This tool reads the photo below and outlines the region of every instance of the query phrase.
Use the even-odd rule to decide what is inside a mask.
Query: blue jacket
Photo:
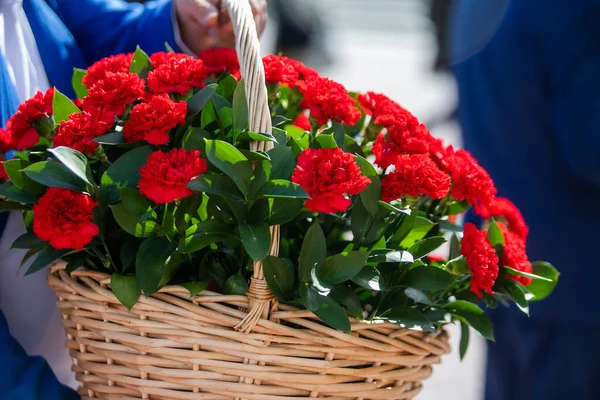
[[[51,84],[67,95],[74,97],[71,81],[73,67],[83,68],[103,57],[118,53],[134,51],[138,44],[149,53],[165,50],[165,41],[175,48],[175,43],[171,0],[155,0],[144,5],[117,0],[23,0],[23,6],[35,37],[44,66]],[[59,384],[49,368],[41,358],[28,357],[8,332],[5,320],[0,312],[0,400],[66,400],[77,398],[75,394]],[[5,110],[7,104],[14,104],[15,100],[5,86],[6,82],[0,82],[0,103]],[[7,213],[0,213],[0,235],[5,225]]]
[[[573,323],[599,324],[600,308],[595,307],[600,276],[600,268],[596,263],[600,249],[600,33],[600,0],[456,0],[451,46],[459,92],[459,116],[464,138],[464,145],[491,174],[500,195],[510,198],[521,210],[530,227],[527,246],[530,259],[551,261],[562,273],[554,294],[542,302],[531,305],[532,315]]]

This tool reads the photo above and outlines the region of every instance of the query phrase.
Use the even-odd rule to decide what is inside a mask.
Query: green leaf
[[[433,227],[434,223],[426,218],[417,216],[415,220],[414,224],[404,239],[401,241],[400,246],[404,248],[409,248],[419,241],[422,240]],[[402,230],[404,224],[404,220],[400,228]]]
[[[272,134],[247,131],[242,131],[236,138],[236,142],[260,141],[265,141],[276,142],[275,138]]]
[[[420,259],[428,255],[437,249],[445,243],[446,243],[446,239],[441,236],[434,236],[419,241],[412,245],[408,250],[415,260]]]
[[[238,271],[237,273],[229,277],[225,283],[223,289],[223,294],[228,295],[245,295],[248,289],[248,285],[247,280],[241,272],[242,271]]]
[[[12,200],[23,203],[32,204],[37,203],[38,199],[38,196],[27,193],[24,192],[20,189],[12,182],[8,181],[0,185],[0,195]],[[0,204],[4,204],[9,202],[0,202]]]
[[[168,42],[166,40],[164,43],[166,51],[169,53],[173,53],[175,52]]]
[[[284,146],[280,146],[272,149],[267,152],[271,160],[272,167],[270,179],[280,179],[289,180],[291,177],[295,167],[295,159],[292,151],[290,147]]]
[[[316,270],[323,265],[324,265],[326,257],[326,240],[322,229],[318,221],[314,221],[308,230],[303,241],[299,258],[299,278],[301,283],[308,282],[311,280],[311,274],[313,270]]]
[[[212,134],[200,128],[192,127],[187,132],[183,139],[182,146],[185,150],[190,150],[194,149],[199,150],[201,154],[205,154],[206,143],[205,140],[213,138]]]
[[[308,193],[299,185],[292,182],[280,179],[275,179],[269,182],[268,182],[261,187],[256,194],[256,198],[287,198],[304,199],[309,198]]]
[[[54,148],[47,150],[50,152],[70,171],[76,176],[89,185],[93,185],[91,177],[91,171],[88,165],[88,161],[85,155],[78,151],[64,146]]]
[[[366,266],[355,276],[352,279],[353,282],[364,288],[373,290],[378,291],[389,291],[390,287],[388,283],[377,269],[371,266]]]
[[[84,97],[88,95],[88,89],[86,85],[84,85],[82,81],[84,76],[88,73],[85,69],[74,68],[74,71],[72,77],[72,86],[76,95],[78,99],[82,99]]]
[[[140,215],[139,215],[128,210],[124,203],[118,203],[118,204],[110,206],[113,216],[120,227],[126,232],[137,237],[149,237],[161,227],[154,221],[148,220],[140,222]]]
[[[502,232],[496,222],[492,220],[488,227],[487,239],[490,243],[495,249],[498,256],[500,258],[502,257],[504,242],[504,237]]]
[[[304,199],[278,198],[274,198],[269,202],[272,202],[270,214],[267,221],[271,225],[281,225],[289,222],[296,218],[304,206]]]
[[[421,290],[411,287],[409,287],[404,290],[404,294],[409,298],[418,303],[429,305],[433,305],[433,303],[428,295]]]
[[[357,163],[362,172],[362,174],[368,177],[372,177],[377,176],[377,172],[374,166],[368,160],[363,157],[356,155],[355,160]]]
[[[239,149],[242,153],[248,160],[253,162],[258,161],[270,161],[270,157],[269,156],[266,152],[262,151],[254,151],[243,149]]]
[[[222,222],[214,220],[209,220],[192,226],[186,230],[185,235],[180,241],[178,251],[185,253],[195,252],[210,245],[210,244],[229,240],[237,241],[238,239],[233,233],[233,229],[228,225]]]
[[[232,145],[226,142],[218,140],[206,140],[206,151],[209,161],[216,167],[232,179],[240,191],[246,196],[250,193],[251,179],[254,174],[252,165],[240,151]]]
[[[377,175],[370,177],[371,181],[368,185],[366,189],[360,192],[360,197],[363,204],[366,210],[374,217],[379,213],[379,202],[381,198],[382,192],[381,182],[379,177]]]
[[[233,77],[230,73],[226,72],[222,72],[220,76],[217,79],[218,88],[216,92],[218,94],[227,100],[233,96],[238,84],[237,79]]]
[[[238,229],[240,234],[240,238],[245,249],[249,256],[255,261],[260,261],[268,254],[271,244],[271,238],[269,226],[266,222],[250,225],[245,223],[239,224]]]
[[[146,213],[151,209],[151,205],[148,199],[144,196],[137,190],[132,188],[122,188],[121,191],[121,198],[122,202],[127,210],[138,218]]]
[[[31,232],[26,232],[14,240],[11,246],[11,249],[25,249],[42,248],[47,243],[41,239]]]
[[[334,300],[330,297],[320,296],[321,303],[318,309],[312,312],[320,319],[332,328],[347,332],[351,331],[350,323],[347,315],[344,309]]]
[[[8,211],[15,210],[26,211],[30,209],[31,208],[26,205],[25,205],[12,201],[4,201],[0,200],[0,211]]]
[[[431,266],[419,266],[409,270],[400,282],[400,285],[426,291],[436,291],[445,289],[454,283],[455,279],[452,274],[440,268]]]
[[[23,171],[29,178],[45,186],[72,190],[80,192],[85,191],[86,183],[72,172],[64,165],[55,161],[41,161],[26,167]]]
[[[114,131],[116,132],[111,132],[101,136],[99,136],[93,139],[93,141],[99,143],[107,145],[121,145],[127,143],[124,138],[123,133],[122,131]]]
[[[405,251],[399,251],[388,249],[378,249],[373,251],[369,254],[368,261],[370,263],[374,262],[378,263],[380,262],[395,263],[411,263],[414,261],[413,257],[409,252]]]
[[[187,187],[195,191],[202,191],[210,194],[214,194],[228,198],[241,201],[244,200],[244,196],[238,189],[233,181],[228,177],[223,175],[209,174],[203,174],[190,182]]]
[[[416,309],[408,307],[399,307],[395,306],[385,315],[385,319],[403,328],[408,329],[423,330],[421,331],[431,332],[435,331],[435,327],[427,317],[425,314]]]
[[[336,142],[333,134],[318,134],[315,138],[316,142],[319,144],[320,148],[337,148],[338,146]]]
[[[111,287],[112,291],[120,302],[130,311],[137,302],[141,293],[137,285],[135,276],[127,275],[121,275],[117,273],[113,273],[111,277]]]
[[[130,65],[129,72],[134,73],[140,75],[144,69],[150,67],[150,61],[148,56],[138,45],[135,51]]]
[[[470,204],[466,200],[462,200],[462,201],[450,204],[446,212],[447,215],[454,215],[459,214],[465,211],[470,208]]]
[[[263,262],[263,270],[266,281],[272,293],[281,301],[285,301],[293,297],[294,291],[294,270],[293,266],[287,263],[280,258],[273,256],[266,256]]]
[[[319,278],[324,282],[332,285],[345,282],[355,277],[366,264],[369,253],[362,251],[352,251],[350,252],[343,252],[327,259],[324,265],[320,268],[317,271]]]
[[[232,106],[233,110],[233,123],[234,135],[238,134],[244,130],[248,122],[248,106],[246,98],[244,80],[240,79],[235,88],[233,95],[233,102]]]
[[[502,267],[502,268],[505,273],[509,275],[521,276],[526,277],[532,279],[532,280],[537,279],[547,282],[552,282],[554,281],[550,278],[544,277],[530,273],[525,272],[516,270],[512,268],[506,266]]]
[[[468,325],[462,322],[461,323],[461,335],[459,347],[459,352],[460,360],[463,361],[466,354],[468,348],[470,336],[470,330]]]
[[[546,279],[547,280],[535,279],[525,288],[534,296],[529,301],[538,301],[545,298],[551,294],[558,281],[560,273],[551,264],[544,262],[532,262],[533,275],[535,275]]]
[[[54,92],[52,104],[52,110],[54,121],[54,127],[58,126],[62,121],[66,121],[70,114],[77,113],[82,113],[73,102],[56,88],[54,88]]]
[[[525,288],[519,283],[511,279],[504,279],[501,281],[497,282],[497,286],[499,286],[500,291],[508,294],[520,310],[525,314],[529,316],[529,306],[528,302],[526,298]]]
[[[33,262],[29,267],[25,274],[26,276],[41,270],[55,261],[62,257],[70,251],[68,250],[59,250],[55,249],[48,244],[46,244],[38,254],[36,258]]]
[[[218,85],[214,83],[212,83],[200,90],[195,94],[187,100],[187,104],[188,116],[194,115],[201,111],[204,107],[208,101],[217,89]]]
[[[339,304],[345,308],[348,315],[363,321],[364,318],[362,306],[354,290],[350,285],[344,284],[339,285],[335,285],[331,290],[328,296],[335,300]]]
[[[418,215],[418,211],[413,209],[408,209],[409,214],[404,214],[401,221],[399,226],[396,231],[388,242],[388,245],[393,248],[399,246],[402,241],[407,237],[415,225]],[[417,241],[413,241],[413,243]]]
[[[492,324],[488,316],[484,312],[484,311],[475,304],[464,300],[459,300],[446,304],[443,308],[452,312],[455,316],[460,317],[461,320],[467,323],[477,331],[484,337],[490,340],[494,341],[493,328]]]
[[[45,187],[29,178],[28,176],[21,170],[29,164],[21,159],[17,158],[2,162],[2,164],[11,182],[24,192],[37,195],[41,194],[45,191]]]
[[[199,281],[195,282],[190,282],[182,284],[183,287],[187,289],[190,293],[190,298],[193,297],[199,293],[203,290],[208,286],[208,281]]]
[[[152,146],[142,146],[127,152],[115,161],[105,172],[101,178],[101,192],[103,203],[114,204],[120,200],[120,190],[125,187],[133,188],[137,188],[140,178],[140,168],[146,164],[146,160],[153,151]]]
[[[163,276],[167,263],[175,250],[174,245],[165,237],[151,237],[144,240],[138,250],[136,258],[136,282],[138,287],[143,290],[145,295],[149,296],[160,289],[159,285]]]

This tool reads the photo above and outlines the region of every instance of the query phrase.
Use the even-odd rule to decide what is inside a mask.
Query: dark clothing
[[[587,325],[574,326],[560,322],[548,321],[538,318],[530,319],[516,310],[512,311],[503,311],[491,313],[495,329],[496,343],[488,342],[488,354],[489,360],[487,366],[485,400],[598,400],[600,396],[600,342],[600,327],[596,325]]]
[[[595,307],[600,270],[594,261],[598,247],[600,216],[600,89],[600,0],[463,0],[457,2],[453,23],[452,52],[455,63],[453,67],[459,90],[459,117],[463,132],[465,148],[471,152],[489,172],[496,184],[499,195],[509,198],[520,208],[530,228],[527,246],[530,259],[551,261],[562,274],[553,295],[539,303],[531,304],[532,316],[566,323],[599,324],[600,308]]]
[[[16,340],[10,335],[6,321],[2,313],[0,313],[0,400],[74,400],[79,398],[73,391],[59,383],[47,363],[40,357],[29,357]]]

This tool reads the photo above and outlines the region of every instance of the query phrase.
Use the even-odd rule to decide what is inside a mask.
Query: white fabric
[[[0,308],[6,317],[11,334],[19,341],[29,355],[41,355],[46,359],[61,382],[73,387],[77,387],[71,367],[71,361],[64,344],[66,339],[61,323],[61,317],[55,305],[56,297],[45,282],[46,275],[43,271],[26,277],[22,276],[30,263],[25,264],[18,275],[19,265],[26,251],[9,249],[15,238],[25,232],[22,217],[19,212],[13,212],[9,217],[8,223],[0,241]],[[10,75],[16,87],[20,102],[32,97],[38,90],[45,91],[49,84],[32,31],[22,7],[22,0],[0,0],[0,49],[5,57]]]
[[[22,7],[22,0],[0,0],[0,49],[7,60],[9,73],[15,85],[21,102],[33,96],[37,90],[47,90],[49,84],[32,31]]]

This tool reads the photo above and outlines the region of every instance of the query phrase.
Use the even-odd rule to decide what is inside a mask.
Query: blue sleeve
[[[531,28],[548,75],[540,77],[547,81],[548,97],[554,121],[554,126],[557,143],[569,169],[580,178],[600,187],[600,25],[597,20],[600,13],[600,0],[548,0],[540,1],[520,0],[530,7]]]
[[[91,63],[109,55],[134,51],[138,44],[148,53],[165,50],[165,42],[176,48],[171,0],[158,0],[150,1],[144,4],[136,3],[129,3],[122,0],[55,0],[58,15],[74,36],[88,63]]]
[[[59,383],[47,363],[40,357],[29,357],[16,340],[10,335],[6,321],[2,313],[0,311],[0,400],[75,400],[79,398],[75,392]]]

